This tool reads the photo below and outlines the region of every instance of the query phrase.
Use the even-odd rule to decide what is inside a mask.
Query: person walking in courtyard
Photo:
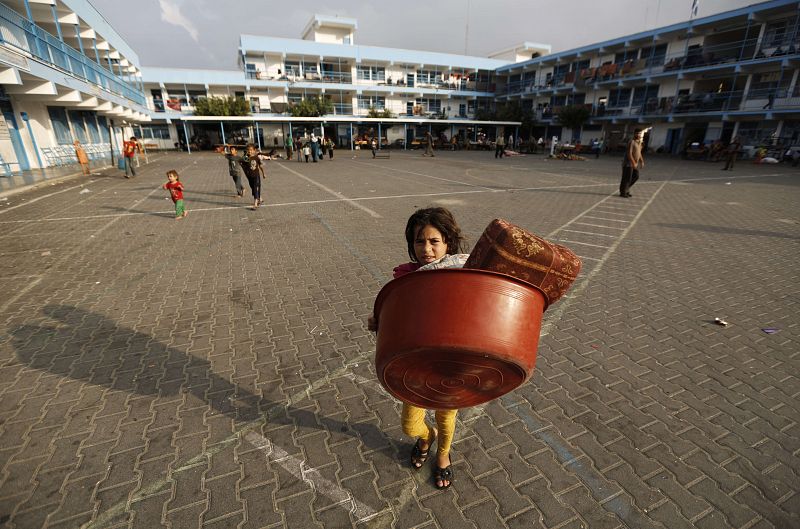
[[[307,164],[309,161],[309,156],[311,155],[311,151],[310,142],[305,142],[303,145],[302,150],[305,161]]]
[[[435,157],[433,146],[433,138],[429,130],[425,134],[425,144],[426,146],[424,151],[423,156],[428,156]]]
[[[373,137],[370,142],[372,157],[373,159],[376,158],[377,149],[378,145],[378,141],[376,137]]]
[[[75,140],[73,145],[74,145],[76,156],[81,167],[83,172],[84,176],[90,175],[90,169],[89,160],[86,152],[79,141]]]
[[[502,134],[497,136],[496,143],[495,158],[502,158],[504,154],[505,148],[505,141]]]
[[[429,266],[432,270],[446,258],[453,258],[454,263],[462,259],[461,264],[467,259],[464,250],[464,237],[452,213],[445,208],[437,207],[417,210],[408,220],[405,231],[408,254],[412,261],[394,268],[393,277],[397,278],[419,270],[422,274]],[[455,430],[457,410],[435,410],[436,427],[428,424],[425,419],[426,410],[404,402],[401,417],[403,432],[416,440],[410,455],[410,465],[415,470],[419,470],[428,459],[431,446],[435,440],[437,444],[436,461],[433,474],[434,485],[439,489],[446,489],[453,483],[454,475],[451,465],[450,450]],[[374,315],[368,319],[368,329],[377,332],[379,324]]]
[[[726,150],[726,164],[722,170],[733,170],[734,164],[741,148],[740,138],[737,135],[729,144]]]
[[[312,132],[310,139],[311,156],[314,163],[318,163],[319,153],[319,138]]]
[[[168,180],[162,187],[170,192],[170,196],[175,206],[175,219],[180,220],[188,215],[183,199],[183,192],[184,188],[182,183],[180,182],[178,173],[174,170],[171,170],[166,173]]]
[[[252,209],[256,209],[264,202],[261,198],[261,180],[265,178],[263,166],[258,151],[253,143],[247,145],[245,156],[241,160],[241,165],[249,184],[253,196],[254,204]]]
[[[630,188],[635,184],[639,177],[639,170],[644,167],[644,159],[642,153],[643,130],[638,128],[634,130],[634,137],[629,141],[623,161],[622,174],[620,185],[620,197],[631,198]]]
[[[294,146],[293,145],[293,140],[291,136],[292,135],[287,135],[285,141],[285,148],[287,159],[287,160],[291,160],[293,155]]]
[[[125,174],[126,178],[136,177],[135,169],[133,163],[134,156],[137,151],[141,152],[141,148],[139,145],[135,136],[131,136],[129,140],[123,143],[123,150],[125,169]]]
[[[328,153],[329,159],[330,160],[334,159],[333,158],[334,152],[334,148],[335,146],[333,140],[329,137],[327,138],[326,139],[326,145]]]
[[[236,196],[240,199],[243,195],[244,190],[243,186],[240,166],[242,162],[242,157],[235,146],[231,146],[222,152],[228,162],[229,174],[233,180],[236,191]]]

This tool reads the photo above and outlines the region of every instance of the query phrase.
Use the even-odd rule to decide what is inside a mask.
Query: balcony
[[[26,19],[10,8],[0,3],[0,43],[25,55],[34,58],[69,74],[143,106],[146,105],[145,96],[139,91],[132,88],[124,81],[81,53]]]
[[[742,91],[695,93],[668,97],[652,98],[643,103],[635,103],[628,107],[607,107],[600,105],[593,105],[592,114],[594,118],[625,118],[656,117],[665,118],[670,116],[724,114],[734,112],[756,112],[791,111],[800,112],[800,96],[790,94],[784,89],[753,90],[746,94]]]
[[[775,60],[780,60],[788,56],[798,57],[800,53],[800,43],[783,39],[759,44],[756,38],[703,46],[671,54],[653,56],[587,68],[549,79],[537,85],[533,80],[521,80],[507,83],[504,89],[499,90],[497,95],[521,95],[527,93],[536,93],[583,87],[607,82],[616,83],[621,80],[637,78],[706,69],[732,69],[737,64]]]

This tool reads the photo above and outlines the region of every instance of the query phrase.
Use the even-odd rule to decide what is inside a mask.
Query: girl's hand
[[[367,321],[369,331],[376,332],[378,331],[378,322],[374,315],[370,315]]]

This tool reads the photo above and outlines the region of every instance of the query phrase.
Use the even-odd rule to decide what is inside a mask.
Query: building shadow
[[[30,368],[113,390],[157,398],[189,393],[218,413],[223,414],[240,423],[263,420],[271,426],[290,425],[300,428],[319,429],[355,437],[371,449],[381,449],[391,442],[374,424],[363,422],[351,425],[345,421],[319,416],[312,411],[262,397],[233,384],[215,373],[209,361],[157,341],[152,336],[119,326],[116,322],[105,316],[68,305],[48,305],[42,310],[45,315],[57,321],[56,325],[43,324],[18,326],[9,333],[18,361]]]

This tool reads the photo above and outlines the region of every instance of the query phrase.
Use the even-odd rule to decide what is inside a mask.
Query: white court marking
[[[573,223],[577,225],[582,225],[596,227],[607,229],[622,230],[624,230],[624,228],[608,226],[589,223],[579,222],[578,222]]]
[[[567,232],[583,234],[592,235],[596,236],[612,238],[616,238],[618,235],[605,234],[575,230],[567,229],[565,229],[561,231]]]
[[[322,184],[298,172],[281,163],[277,163],[278,166],[307,181],[343,201],[361,210],[366,212],[374,218],[383,218],[378,213],[362,205],[338,192],[333,190]]]
[[[356,524],[373,518],[380,514],[354,497],[353,494],[321,476],[318,470],[308,466],[305,462],[292,456],[282,449],[254,431],[250,431],[244,435],[244,439],[252,445],[262,451],[267,459],[281,466],[297,479],[306,483],[315,491],[320,493],[332,500],[335,505],[350,503],[349,511],[356,519]]]
[[[629,221],[625,220],[615,219],[611,219],[600,217],[586,215],[582,218],[587,218],[592,219],[601,220],[613,222],[620,222],[624,223]]]
[[[588,243],[567,239],[559,238],[555,238],[556,241],[573,244],[577,244],[585,246],[601,248],[611,248],[608,246],[600,245]]]
[[[379,165],[380,164],[355,161],[352,163],[356,163],[369,166],[374,168],[378,168],[385,171],[391,171],[415,175],[443,181],[463,185],[470,187],[474,187],[491,191],[496,191],[496,190],[488,187],[451,179],[410,171],[393,168]]]

